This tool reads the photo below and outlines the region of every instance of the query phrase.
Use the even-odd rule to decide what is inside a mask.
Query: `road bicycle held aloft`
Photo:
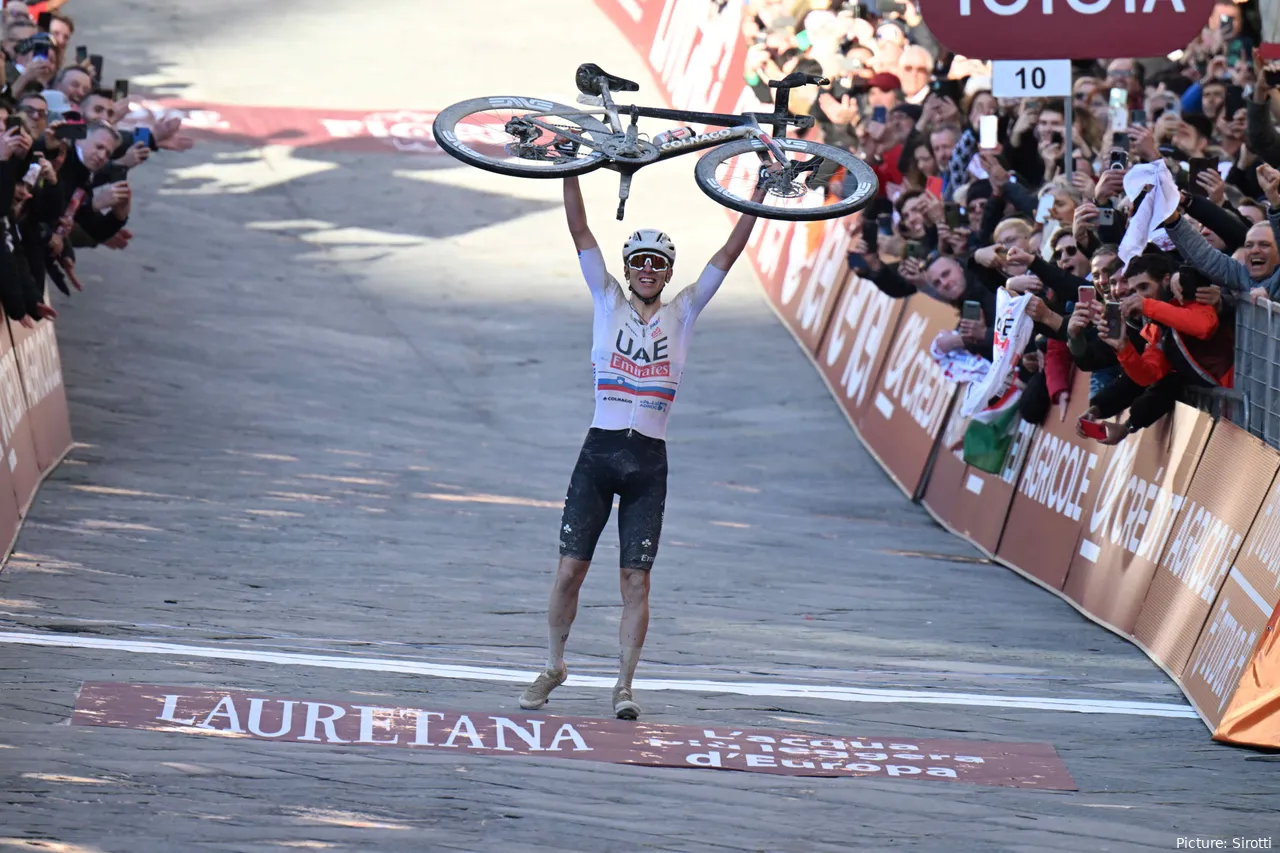
[[[618,219],[622,220],[634,173],[646,165],[697,151],[708,150],[695,165],[696,184],[716,202],[746,214],[785,220],[819,220],[847,216],[867,206],[878,193],[878,181],[870,166],[847,150],[816,142],[786,138],[787,128],[808,129],[815,122],[811,116],[796,116],[789,111],[789,90],[806,85],[828,85],[827,79],[797,72],[768,85],[776,90],[774,112],[734,115],[614,104],[612,93],[639,91],[638,84],[610,74],[590,63],[578,67],[575,80],[587,109],[529,97],[501,96],[468,99],[445,108],[435,119],[432,133],[442,149],[465,163],[500,174],[534,178],[565,178],[604,168],[620,173]],[[698,134],[686,127],[650,138],[638,131],[641,117],[722,128]],[[827,186],[843,168],[845,198],[827,199]],[[762,203],[751,199],[760,184],[767,190]],[[771,135],[760,128],[762,123],[771,127]]]

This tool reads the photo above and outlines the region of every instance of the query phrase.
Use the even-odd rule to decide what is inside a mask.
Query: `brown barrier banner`
[[[72,444],[68,407],[62,374],[57,340],[54,324],[49,321],[40,321],[33,330],[16,323],[10,324],[16,350],[18,367],[29,413],[38,465],[41,472],[49,470],[66,452]]]
[[[855,425],[864,407],[869,405],[903,309],[905,301],[889,298],[870,281],[854,275],[849,278],[841,292],[823,338],[813,356],[835,398]]]
[[[921,502],[933,515],[938,522],[954,532],[957,508],[965,481],[965,474],[968,467],[963,458],[963,440],[965,431],[971,420],[959,414],[959,406],[953,406],[939,440],[938,449],[929,472]]]
[[[1261,634],[1280,600],[1280,478],[1279,474],[1274,480],[1236,556],[1235,561],[1183,673],[1183,689],[1211,728],[1220,721]]]
[[[1181,686],[1195,708],[1211,729],[1218,725],[1274,608],[1268,607],[1256,589],[1245,580],[1239,569],[1232,567],[1220,591],[1181,676]]]
[[[1106,458],[1109,448],[1091,440],[1079,438],[1075,431],[1076,422],[1089,406],[1089,373],[1076,371],[1066,416],[1062,418],[1057,407],[1053,407],[1032,441],[997,554],[998,558],[1055,590],[1061,590],[1077,545],[1084,515],[1096,491],[1099,480],[1099,462]]]
[[[785,275],[765,283],[765,291],[781,317],[810,355],[816,354],[831,315],[837,303],[840,291],[849,275],[847,257],[850,234],[848,225],[838,219],[818,222],[800,222],[794,227],[789,259],[798,259],[801,263],[789,263]]]
[[[999,543],[1016,485],[1036,428],[1020,419],[1015,421],[1017,431],[1010,446],[1001,473],[995,474],[967,465],[963,457],[963,438],[971,420],[961,415],[958,404],[953,407],[928,476],[923,502],[941,523],[953,532],[964,537],[990,555],[994,554]]]
[[[1272,614],[1232,697],[1227,709],[1213,735],[1215,740],[1243,745],[1280,749],[1280,609],[1276,609]]]
[[[1228,572],[1280,466],[1280,454],[1225,419],[1216,425],[1206,446],[1144,602],[1133,633],[1137,642],[1176,676],[1180,676]]]
[[[858,732],[843,736],[798,734],[785,731],[715,728],[593,718],[479,712],[291,699],[195,687],[167,687],[131,684],[85,683],[77,698],[71,724],[117,727],[220,737],[226,739],[398,748],[470,756],[559,758],[632,765],[729,770],[794,776],[903,778],[1072,791],[1077,788],[1053,747],[1047,744],[892,738]]]
[[[1003,534],[1007,529],[1007,519],[1018,481],[1037,431],[1036,427],[1019,419],[1017,430],[1000,473],[994,474],[970,466],[966,467],[959,493],[953,526],[956,531],[976,544],[989,555],[995,555]]]
[[[11,480],[15,499],[20,515],[24,515],[34,496],[40,480],[40,469],[33,434],[33,420],[27,407],[26,398],[14,340],[18,330],[28,332],[17,323],[7,322],[8,333],[0,335],[0,416],[4,458],[0,463],[6,470]],[[41,321],[40,325],[50,325],[48,321]]]
[[[930,345],[939,332],[955,329],[958,319],[955,307],[920,295],[908,297],[901,321],[878,381],[871,392],[869,403],[860,413],[856,425],[867,447],[908,496],[913,499],[919,490],[936,439],[940,433],[956,388],[955,384],[946,379],[930,352]]]
[[[1062,591],[1097,619],[1126,635],[1132,633],[1151,582],[1213,425],[1211,416],[1179,403],[1174,412],[1153,426],[1125,438],[1108,456],[1091,504],[1083,507],[1081,536]]]

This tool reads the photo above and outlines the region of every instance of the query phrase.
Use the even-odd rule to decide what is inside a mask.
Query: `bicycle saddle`
[[[576,71],[576,85],[583,94],[598,96],[601,94],[599,82],[603,78],[610,92],[634,92],[639,90],[639,85],[632,81],[609,74],[596,64],[581,64]]]

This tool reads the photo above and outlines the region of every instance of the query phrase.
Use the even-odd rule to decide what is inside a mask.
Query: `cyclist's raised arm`
[[[563,182],[563,191],[565,211],[570,232],[579,253],[594,248],[598,245],[587,224],[585,207],[577,177],[566,177]]]
[[[726,242],[710,261],[711,265],[724,272],[728,272],[748,243],[752,231],[758,218],[744,213],[739,219]],[[766,194],[764,188],[758,187],[752,197],[752,201],[759,203],[763,201]]]

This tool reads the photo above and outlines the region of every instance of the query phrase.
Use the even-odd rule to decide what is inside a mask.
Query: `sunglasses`
[[[1063,257],[1073,257],[1077,255],[1079,250],[1076,246],[1066,246],[1053,253],[1053,258],[1055,261],[1060,259]]]
[[[635,253],[627,258],[627,266],[633,270],[643,270],[647,262],[652,271],[659,272],[665,271],[669,268],[670,264],[668,260],[665,256],[654,253]]]

